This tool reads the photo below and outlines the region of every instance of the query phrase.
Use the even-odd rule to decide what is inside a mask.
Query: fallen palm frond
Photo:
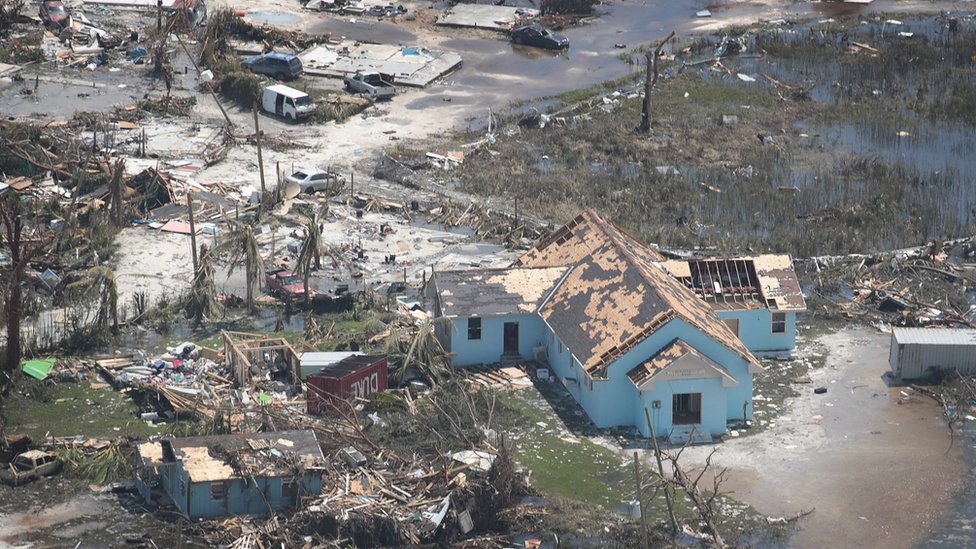
[[[77,447],[68,447],[55,450],[55,454],[63,461],[65,474],[100,484],[105,484],[129,477],[131,473],[131,461],[127,450],[118,445],[112,445],[93,453],[86,453]]]
[[[450,377],[454,372],[451,360],[451,355],[445,350],[437,336],[435,323],[440,321],[426,319],[418,323],[411,334],[405,336],[400,329],[394,326],[390,331],[390,335],[387,341],[387,350],[393,367],[391,371],[395,378],[403,380],[409,370],[416,371],[427,383],[434,385]]]

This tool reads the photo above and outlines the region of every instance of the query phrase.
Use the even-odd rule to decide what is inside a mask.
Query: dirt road
[[[925,396],[913,395],[905,402],[898,387],[888,388],[880,377],[888,370],[887,360],[889,336],[870,329],[852,328],[820,338],[829,351],[825,368],[812,371],[813,385],[800,385],[801,396],[788,400],[787,410],[767,432],[751,437],[730,440],[720,445],[716,454],[718,465],[730,468],[730,481],[727,486],[741,500],[770,516],[787,516],[813,509],[814,513],[800,522],[801,528],[790,542],[790,547],[805,548],[838,547],[912,547],[941,524],[965,474],[961,444],[951,445],[941,410]],[[696,447],[686,454],[702,460],[710,447]],[[827,394],[814,395],[813,387],[827,386]]]

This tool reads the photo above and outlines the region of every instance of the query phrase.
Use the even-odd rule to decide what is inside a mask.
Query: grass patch
[[[26,433],[36,440],[47,436],[70,436],[79,435],[96,438],[117,438],[121,436],[143,439],[160,433],[159,427],[149,425],[137,417],[138,407],[128,396],[108,389],[93,389],[88,381],[58,383],[29,379],[18,382],[15,391],[3,404],[2,414],[9,433]]]
[[[515,392],[498,393],[500,400],[509,406],[514,413],[507,428],[509,440],[515,443],[517,460],[531,471],[531,483],[543,496],[568,498],[600,506],[607,509],[619,507],[625,498],[624,485],[633,472],[624,465],[622,456],[610,449],[596,444],[586,439],[573,436],[563,430],[561,421],[535,388]]]

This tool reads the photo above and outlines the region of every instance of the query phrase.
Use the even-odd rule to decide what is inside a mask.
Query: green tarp
[[[39,380],[42,380],[49,376],[57,360],[53,358],[47,359],[34,359],[23,362],[21,368],[24,373]]]
[[[262,392],[258,394],[257,399],[260,404],[265,405],[270,404],[272,401],[272,396]]]

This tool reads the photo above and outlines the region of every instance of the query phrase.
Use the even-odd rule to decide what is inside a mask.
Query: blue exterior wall
[[[735,318],[739,320],[739,338],[752,353],[771,353],[792,351],[795,347],[796,323],[796,312],[786,312],[786,329],[784,333],[778,334],[772,333],[772,312],[767,309],[754,309],[750,310],[716,311],[722,320]]]
[[[258,477],[253,480],[235,479],[226,481],[226,492],[224,498],[217,500],[212,499],[212,482],[192,483],[189,488],[190,518],[215,518],[230,515],[268,515],[268,505],[275,510],[294,507],[297,503],[295,497],[282,496],[283,477]],[[307,476],[301,479],[304,495],[321,493],[322,482],[320,478]]]
[[[160,476],[161,485],[170,496],[181,513],[190,518],[216,518],[231,515],[268,515],[268,503],[275,510],[293,507],[297,504],[296,498],[282,495],[283,478],[271,477],[259,477],[255,479],[257,484],[241,479],[231,479],[224,481],[226,485],[224,498],[217,500],[212,499],[211,482],[191,483],[182,463],[177,462]],[[304,488],[298,492],[303,495],[320,494],[322,489],[322,479],[317,476],[309,475],[299,479]]]
[[[752,375],[748,373],[748,363],[742,358],[680,319],[673,319],[615,361],[608,369],[607,379],[588,382],[587,376],[565,346],[560,347],[559,339],[553,333],[551,341],[546,339],[550,366],[598,427],[635,426],[646,436],[650,436],[644,413],[645,402],[650,409],[650,401],[661,400],[663,408],[667,407],[667,416],[655,418],[655,428],[660,436],[670,432],[671,394],[686,392],[702,392],[702,423],[700,430],[717,435],[725,432],[727,420],[742,418],[742,404],[747,401],[747,419],[751,417]],[[656,383],[654,389],[642,396],[626,374],[633,368],[657,352],[675,338],[680,338],[717,363],[723,365],[738,382],[736,386],[722,388],[719,379],[684,380]],[[690,390],[691,383],[696,390]]]
[[[544,342],[545,324],[537,314],[483,317],[481,319],[481,340],[468,340],[468,318],[457,318],[451,319],[453,325],[450,330],[450,350],[454,355],[454,366],[498,363],[504,350],[504,323],[509,322],[519,322],[519,354],[526,360],[532,359],[532,349]]]

